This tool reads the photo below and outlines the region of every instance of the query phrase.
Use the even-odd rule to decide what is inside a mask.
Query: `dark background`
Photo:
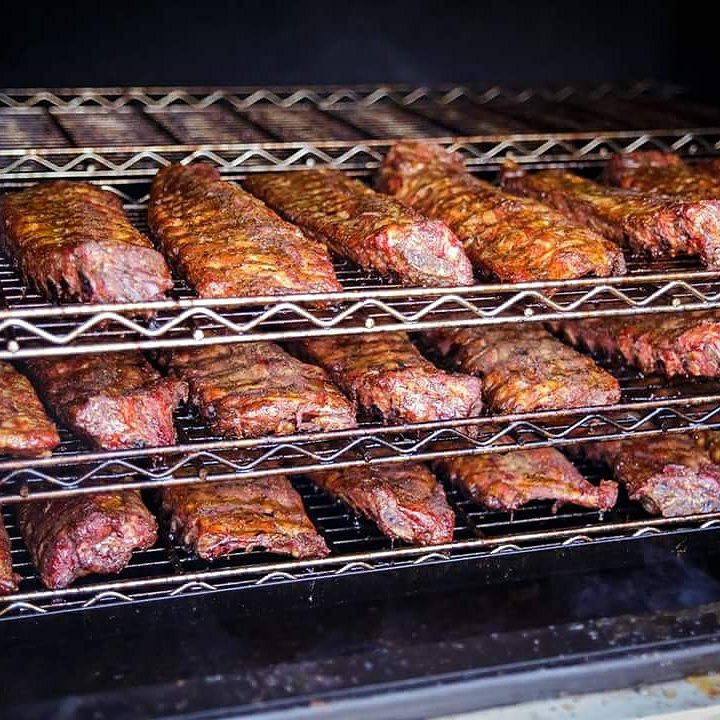
[[[430,0],[383,2],[281,1],[271,0],[239,1],[112,3],[102,1],[72,3],[16,2],[4,6],[0,42],[0,85],[8,87],[102,85],[195,85],[396,82],[554,83],[651,78],[683,84],[711,100],[715,92],[720,9],[710,10],[701,3],[656,1],[594,2],[446,2]]]

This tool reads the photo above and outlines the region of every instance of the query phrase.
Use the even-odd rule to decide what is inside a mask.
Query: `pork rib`
[[[407,285],[469,286],[473,281],[472,268],[460,242],[445,224],[436,220],[428,220],[396,200],[375,192],[361,182],[335,170],[320,169],[309,171],[250,175],[244,183],[247,188],[286,218],[329,245],[335,252],[353,261],[365,269],[374,269]]]
[[[65,588],[76,579],[93,573],[104,574],[118,573],[128,564],[134,550],[150,548],[157,540],[157,523],[143,503],[137,490],[90,494],[51,500],[26,502],[18,506],[17,515],[22,535],[44,585],[51,589]]]
[[[259,342],[233,345],[218,345],[177,350],[163,357],[172,373],[189,384],[191,401],[196,404],[216,434],[237,438],[300,432],[337,430],[356,426],[355,407],[327,377],[323,370],[299,361],[273,343]]]
[[[503,170],[503,187],[511,192],[536,199],[555,208],[574,221],[585,224],[593,230],[618,243],[627,245],[632,251],[656,257],[672,257],[681,253],[699,256],[704,264],[711,269],[720,269],[720,200],[688,200],[607,187],[563,170],[545,170],[526,175],[517,165],[507,164]]]
[[[0,516],[0,596],[12,593],[18,589],[18,585],[20,581],[20,576],[13,572],[12,564],[11,545],[10,538]]]
[[[32,386],[26,377],[8,363],[0,362],[0,455],[5,454],[20,456],[42,456],[48,454],[59,444],[60,440],[55,425],[48,417]]]
[[[445,543],[452,540],[454,528],[454,514],[448,503],[443,489],[429,469],[418,462],[399,465],[365,466],[336,469],[309,475],[312,481],[328,493],[376,523],[383,534],[392,539],[399,539],[413,544],[426,545]]]
[[[692,313],[688,314],[618,318],[589,319],[580,321],[556,321],[547,324],[556,332],[560,333],[572,344],[609,355],[619,354],[628,365],[636,367],[646,374],[662,373],[669,377],[684,376],[720,377],[720,320],[712,313]]]
[[[620,248],[600,235],[568,219],[558,212],[535,201],[511,195],[467,172],[459,154],[449,154],[442,146],[423,143],[401,142],[391,148],[380,169],[378,179],[380,189],[392,195],[426,216],[445,222],[460,239],[473,265],[482,272],[509,282],[576,278],[591,275],[603,276],[624,274],[627,268]]]
[[[436,461],[433,467],[443,473],[473,501],[496,511],[511,511],[534,500],[554,500],[556,509],[566,503],[593,509],[608,510],[616,504],[618,487],[613,481],[602,481],[597,487],[586,480],[566,457],[553,448],[541,448],[471,456],[446,457]]]
[[[172,411],[187,398],[187,386],[184,381],[163,377],[148,364],[140,353],[107,353],[94,356],[82,355],[65,358],[47,358],[28,360],[28,367],[32,378],[47,406],[60,422],[93,444],[104,449],[136,448],[172,445],[176,440]]]
[[[720,511],[720,466],[713,463],[707,453],[699,447],[692,435],[674,433],[660,436],[633,438],[625,440],[584,444],[578,447],[591,460],[605,462],[612,470],[615,478],[626,486],[630,499],[639,501],[649,513],[669,517]]]
[[[170,516],[171,530],[187,548],[205,560],[214,560],[237,550],[249,550],[261,548],[273,553],[288,554],[298,558],[323,557],[329,553],[327,546],[310,521],[304,509],[302,500],[287,478],[280,475],[226,482],[164,487],[162,491],[163,510]]]
[[[337,336],[309,339],[302,342],[301,351],[305,356],[325,369],[336,384],[368,411],[376,410],[388,421],[422,422],[470,417],[479,414],[481,407],[482,383],[480,379],[467,375],[445,373],[424,358],[405,333],[372,333],[352,336]]]
[[[342,291],[326,248],[320,243],[305,236],[300,229],[283,220],[262,202],[244,191],[236,184],[222,180],[218,171],[210,165],[201,163],[193,165],[173,165],[160,170],[152,185],[148,215],[150,226],[166,256],[202,297],[254,296],[293,293],[322,293]]]
[[[580,354],[555,338],[541,326],[535,324],[530,326],[494,326],[429,330],[423,334],[424,343],[449,360],[455,369],[483,378],[483,399],[494,411],[505,413],[518,413],[554,409],[613,404],[619,402],[621,393],[618,381],[590,358]]]
[[[606,166],[603,177],[607,182],[624,189],[639,191],[648,193],[680,197],[685,200],[699,201],[720,199],[720,178],[684,163],[678,155],[656,151],[639,151],[630,153],[614,155]]]
[[[59,300],[104,303],[142,302],[162,299],[172,286],[170,272],[162,256],[152,246],[151,242],[129,222],[118,197],[93,185],[79,182],[56,181],[40,184],[20,192],[7,194],[0,198],[0,237],[17,262],[24,277],[51,297]]]

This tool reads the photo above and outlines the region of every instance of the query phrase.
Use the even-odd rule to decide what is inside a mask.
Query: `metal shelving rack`
[[[370,175],[396,137],[430,137],[464,154],[470,167],[491,177],[507,155],[530,167],[562,165],[590,173],[613,152],[657,148],[697,157],[720,153],[720,111],[690,103],[677,89],[640,83],[624,87],[485,89],[461,87],[246,88],[206,89],[123,88],[0,91],[0,193],[56,177],[95,181],[120,195],[131,218],[143,231],[149,181],[157,169],[172,162],[208,161],[231,180],[259,170],[283,172],[325,163],[360,176]],[[13,522],[11,504],[113,488],[157,486],[320,469],[327,466],[426,460],[450,453],[486,453],[510,448],[572,445],[584,439],[720,428],[720,382],[668,382],[631,372],[610,358],[604,360],[620,380],[624,393],[619,406],[473,418],[469,420],[396,426],[361,424],[357,430],[235,441],[214,437],[192,409],[183,407],[176,417],[181,443],[171,448],[91,452],[63,430],[61,447],[50,457],[36,460],[0,458],[0,497],[13,540],[13,560],[24,578],[20,592],[6,599],[0,618],[60,612],[100,605],[312,580],[338,580],[356,573],[424,567],[454,561],[501,563],[530,549],[552,552],[607,541],[679,543],[717,534],[719,515],[669,519],[650,518],[625,498],[610,514],[565,509],[554,516],[548,504],[536,503],[509,516],[477,508],[447,488],[458,519],[454,543],[432,548],[394,547],[371,526],[300,479],[294,479],[313,519],[333,550],[330,558],[305,563],[259,553],[237,553],[210,566],[188,556],[165,535],[165,545],[137,554],[127,571],[110,580],[88,578],[59,593],[42,590]],[[30,357],[271,339],[281,341],[304,336],[511,322],[536,322],[549,319],[706,310],[720,308],[720,273],[707,271],[686,257],[660,263],[631,260],[627,277],[509,285],[480,279],[469,288],[401,288],[337,259],[337,271],[346,292],[330,297],[331,307],[319,310],[313,304],[319,295],[201,300],[179,279],[168,301],[139,305],[53,305],[24,285],[8,257],[0,255],[0,360],[20,360]],[[152,319],[137,313],[152,310]]]

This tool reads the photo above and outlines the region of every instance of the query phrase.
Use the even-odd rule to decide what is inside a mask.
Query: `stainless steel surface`
[[[624,87],[510,89],[367,87],[363,88],[89,89],[0,91],[0,193],[53,177],[85,178],[121,195],[131,219],[144,230],[148,181],[159,168],[173,162],[210,161],[230,180],[260,170],[289,171],[321,163],[364,176],[377,166],[394,137],[430,136],[463,153],[472,169],[491,174],[508,155],[531,167],[558,165],[581,169],[601,163],[613,152],[661,148],[693,157],[720,153],[720,113],[684,103],[685,126],[667,129],[662,124],[667,103],[678,103],[677,89],[640,84]],[[170,448],[108,452],[92,452],[63,431],[63,444],[53,456],[38,460],[0,459],[0,498],[13,538],[13,561],[24,578],[20,592],[7,599],[0,615],[6,618],[87,608],[103,604],[306,580],[358,571],[446,562],[460,556],[478,557],[620,539],[629,542],[660,534],[701,533],[714,540],[720,527],[720,514],[671,519],[648,518],[639,505],[624,500],[609,514],[567,509],[553,515],[548,504],[536,503],[509,516],[476,508],[447,488],[458,519],[454,543],[433,548],[394,547],[378,530],[303,481],[296,481],[312,518],[332,546],[331,558],[308,562],[284,560],[262,553],[238,553],[208,566],[168,540],[137,555],[118,579],[87,578],[60,592],[43,591],[12,521],[14,502],[126,487],[152,487],[341,466],[429,459],[451,453],[485,453],[507,448],[571,445],[587,437],[605,438],[720,427],[720,382],[672,382],[644,377],[615,365],[624,390],[620,406],[593,408],[390,427],[366,424],[353,431],[234,441],[213,437],[195,412],[185,407],[177,416],[181,444]],[[345,290],[326,311],[312,307],[313,296],[201,300],[179,279],[170,300],[140,305],[52,305],[23,284],[8,257],[0,256],[0,359],[271,339],[285,340],[302,336],[540,320],[553,318],[673,312],[720,307],[720,273],[705,271],[689,258],[650,263],[631,259],[628,277],[514,285],[485,283],[465,289],[405,289],[337,260],[337,270]],[[659,123],[652,128],[613,119],[602,108],[620,103]],[[556,118],[558,131],[538,131]],[[595,126],[577,130],[580,116]],[[137,313],[150,309],[157,313],[151,320]]]

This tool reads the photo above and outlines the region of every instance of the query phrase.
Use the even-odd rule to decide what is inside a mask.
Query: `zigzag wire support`
[[[575,95],[585,96],[596,101],[612,94],[630,99],[652,94],[671,97],[679,92],[678,88],[646,81],[621,85],[604,83],[593,86],[578,87],[567,85],[557,88],[538,87],[518,88],[491,86],[483,89],[469,86],[411,87],[396,85],[373,87],[336,87],[323,90],[311,87],[258,89],[254,88],[186,88],[180,89],[158,88],[109,88],[50,90],[31,89],[0,91],[0,106],[16,109],[47,107],[69,110],[100,108],[116,110],[135,105],[155,109],[162,109],[177,105],[197,109],[203,109],[217,103],[225,102],[244,110],[259,104],[269,104],[284,108],[309,103],[318,107],[328,107],[350,103],[368,106],[387,101],[406,106],[425,100],[445,105],[464,99],[477,104],[484,104],[500,99],[523,104],[535,96],[552,101],[563,101]]]
[[[334,467],[399,462],[409,459],[424,460],[443,455],[472,454],[573,444],[583,439],[612,439],[629,435],[637,436],[717,427],[720,423],[720,396],[703,398],[699,414],[689,414],[683,407],[659,403],[642,413],[634,412],[632,403],[615,410],[615,414],[630,412],[630,418],[615,419],[612,408],[582,413],[573,421],[566,421],[563,428],[547,427],[532,418],[506,421],[498,430],[492,427],[503,423],[503,418],[486,418],[449,423],[429,423],[430,427],[417,426],[417,439],[393,439],[394,435],[403,435],[414,427],[363,429],[335,433],[341,436],[332,448],[316,447],[328,443],[328,434],[310,434],[289,440],[260,440],[210,442],[195,450],[191,444],[176,448],[158,449],[158,459],[165,456],[170,460],[161,465],[147,465],[148,451],[134,458],[131,450],[85,456],[82,452],[58,455],[44,461],[15,460],[0,462],[0,488],[3,502],[114,489],[225,480],[240,476],[253,477]],[[485,437],[477,438],[467,432],[470,427],[488,425],[492,429]],[[572,416],[573,411],[545,412],[550,419],[565,415]],[[255,450],[260,454],[249,458],[242,455]],[[715,403],[708,411],[701,407]],[[12,494],[18,483],[23,487]],[[440,446],[451,440],[452,446]],[[41,482],[47,487],[35,487]]]

